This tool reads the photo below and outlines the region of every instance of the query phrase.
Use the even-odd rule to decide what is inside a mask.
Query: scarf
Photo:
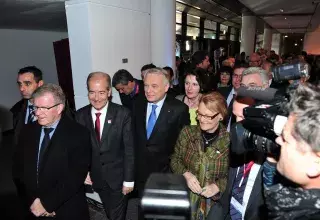
[[[291,187],[280,184],[277,184],[270,187],[266,187],[265,190],[266,203],[269,211],[269,215],[268,219],[279,220],[284,219],[288,220],[297,219],[308,219],[313,215],[320,213],[320,189],[311,189],[307,190],[300,188]]]

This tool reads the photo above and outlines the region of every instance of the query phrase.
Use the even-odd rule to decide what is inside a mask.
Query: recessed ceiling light
[[[296,43],[293,45],[297,46],[299,44]]]
[[[286,38],[289,36],[287,35],[283,36]]]
[[[300,40],[303,41],[303,39]]]
[[[285,16],[285,21],[287,19]]]
[[[284,10],[282,9],[280,9],[280,12],[284,12]]]

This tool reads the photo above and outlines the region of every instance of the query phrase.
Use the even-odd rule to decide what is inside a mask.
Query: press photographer
[[[300,85],[293,94],[288,105],[289,116],[283,130],[282,135],[275,140],[281,147],[281,151],[280,158],[277,164],[277,168],[278,172],[289,180],[297,184],[299,187],[288,186],[281,183],[267,187],[265,194],[269,214],[268,219],[292,219],[296,220],[315,219],[320,219],[320,128],[320,86],[309,85]]]

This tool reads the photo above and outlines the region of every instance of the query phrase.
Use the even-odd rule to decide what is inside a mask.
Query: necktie
[[[41,146],[39,153],[38,162],[38,167],[40,166],[41,162],[41,160],[45,151],[45,150],[48,146],[50,142],[50,134],[53,130],[53,128],[44,128],[44,137],[42,141]]]
[[[100,134],[100,118],[99,118],[101,114],[102,113],[94,113],[96,114],[95,129],[96,136],[98,141],[100,142],[101,139]]]
[[[151,135],[153,129],[156,122],[157,117],[156,114],[156,108],[159,106],[155,105],[152,105],[152,110],[148,120],[147,131],[147,139],[149,139]]]
[[[29,112],[27,123],[28,124],[32,123],[34,119],[33,106],[34,105],[30,105],[28,106]]]

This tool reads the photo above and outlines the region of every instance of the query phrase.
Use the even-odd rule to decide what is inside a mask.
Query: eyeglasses
[[[204,115],[200,113],[198,112],[200,111],[196,111],[197,118],[203,117],[205,120],[213,120],[217,115],[218,117],[219,113],[216,113],[216,114],[212,116]]]
[[[42,111],[48,111],[53,108],[63,103],[59,103],[57,104],[56,104],[50,107],[43,107],[33,106],[33,111],[39,110]]]

